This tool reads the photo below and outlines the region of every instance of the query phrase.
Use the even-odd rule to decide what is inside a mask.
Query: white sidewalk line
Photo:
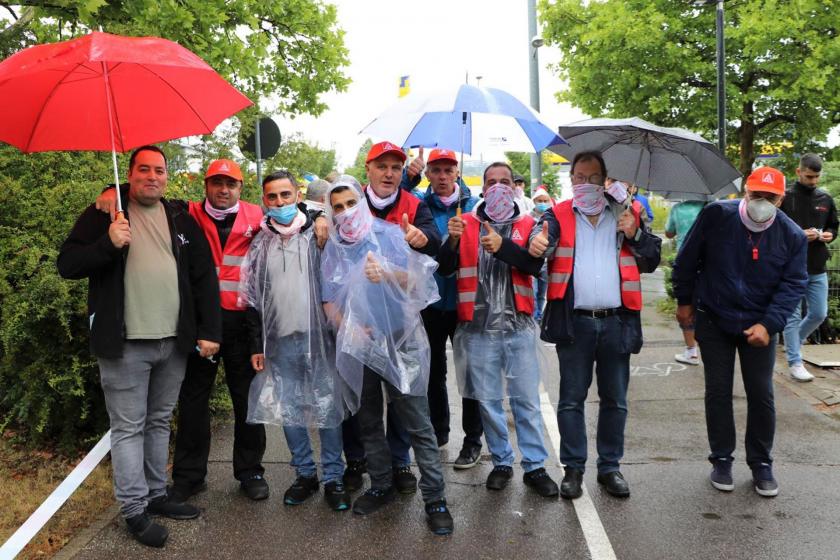
[[[616,560],[616,556],[587,489],[584,483],[582,496],[572,501],[592,560]],[[544,386],[540,388],[541,409],[544,423],[551,442],[553,451],[558,463],[562,467],[559,459],[560,437],[557,421],[556,413],[550,402]]]
[[[73,493],[84,481],[110,450],[110,429],[85,457],[24,523],[0,548],[0,560],[11,560],[18,554],[52,517]]]

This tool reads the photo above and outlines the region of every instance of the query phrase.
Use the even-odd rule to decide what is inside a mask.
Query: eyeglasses
[[[571,175],[571,181],[573,185],[588,184],[600,185],[604,185],[604,177],[599,174],[594,174],[587,177],[587,176],[580,174]]]

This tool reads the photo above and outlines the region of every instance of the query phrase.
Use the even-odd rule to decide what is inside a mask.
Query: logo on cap
[[[382,149],[383,153],[384,151],[388,151],[395,150],[394,146],[393,146],[389,143],[385,143]]]
[[[770,184],[774,184],[775,180],[772,174],[770,173],[764,173],[762,178],[762,182]]]
[[[218,171],[230,171],[230,169],[227,163],[222,163],[219,167]]]

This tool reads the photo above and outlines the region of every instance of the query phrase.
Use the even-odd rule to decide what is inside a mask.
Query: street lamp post
[[[530,103],[535,112],[540,110],[539,92],[538,59],[537,51],[543,44],[543,40],[537,33],[536,6],[536,0],[528,0],[529,65],[530,99]],[[531,155],[530,171],[531,179],[531,192],[542,182],[541,155],[538,151],[537,153]]]
[[[717,77],[717,105],[718,127],[718,143],[720,151],[725,154],[726,142],[725,88],[725,57],[724,34],[724,4],[725,0],[694,0],[693,4],[699,7],[716,4],[716,55]]]

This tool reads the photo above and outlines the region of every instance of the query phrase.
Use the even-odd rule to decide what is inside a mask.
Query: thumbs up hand
[[[549,245],[548,226],[548,222],[543,222],[541,232],[533,237],[530,241],[528,252],[533,257],[538,258],[543,256]]]
[[[371,251],[368,251],[365,263],[365,274],[368,280],[374,283],[378,283],[382,281],[384,272],[382,267],[373,255]]]
[[[428,238],[420,229],[409,223],[408,215],[403,213],[400,226],[405,235],[404,239],[412,248],[421,249],[426,246],[428,242]]]
[[[407,169],[407,174],[409,179],[413,179],[421,173],[425,167],[424,154],[424,148],[421,146],[418,151],[418,157],[411,161]]]
[[[480,237],[480,242],[485,251],[492,254],[496,253],[500,249],[502,242],[502,238],[492,227],[486,220],[483,223],[486,234]]]

